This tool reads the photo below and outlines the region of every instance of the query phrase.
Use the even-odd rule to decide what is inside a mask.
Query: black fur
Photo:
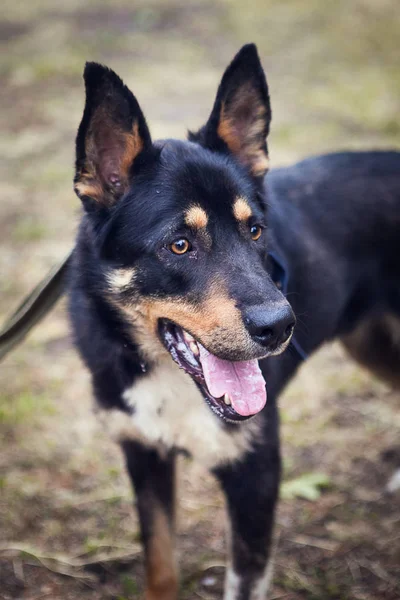
[[[254,99],[258,98],[265,108],[266,114],[258,135],[261,149],[268,155],[267,138],[269,133],[271,118],[271,111],[269,93],[265,75],[254,44],[245,45],[229,66],[221,81],[213,108],[208,121],[198,132],[189,132],[189,140],[197,142],[207,148],[219,153],[230,154],[230,150],[217,132],[220,119],[221,105],[224,104],[233,117],[234,110],[233,105],[240,87],[251,82],[252,94]]]
[[[135,98],[116,75],[102,66],[90,64],[85,71],[87,102],[77,139],[77,184],[85,178],[85,169],[91,169],[90,181],[99,185],[104,197],[81,194],[86,212],[79,231],[71,274],[70,310],[77,346],[92,375],[95,397],[105,409],[115,408],[132,413],[122,394],[128,387],[146,380],[157,368],[157,360],[149,353],[123,310],[143,301],[185,299],[193,308],[200,305],[216,277],[223,285],[245,321],[249,307],[257,309],[262,317],[278,321],[277,305],[286,309],[287,303],[267,273],[267,253],[273,249],[288,267],[288,297],[296,314],[301,315],[301,324],[295,332],[298,340],[309,355],[327,340],[350,335],[362,324],[389,314],[400,317],[400,152],[343,153],[312,158],[291,167],[272,170],[265,180],[260,177],[260,168],[267,156],[266,136],[270,125],[270,108],[267,84],[254,45],[244,46],[224,75],[208,123],[186,143],[170,140],[152,144],[145,120]],[[268,388],[268,403],[261,416],[263,434],[237,463],[216,464],[214,470],[226,495],[232,528],[231,564],[240,581],[235,597],[247,599],[267,569],[280,473],[277,397],[302,361],[296,353],[287,352],[279,356],[266,358],[260,363]],[[169,520],[173,521],[173,448],[167,448],[168,457],[162,458],[155,449],[125,440],[123,445],[131,478],[136,486],[145,544],[154,519],[151,506],[153,499],[162,504]],[[184,222],[184,214],[190,203],[202,207],[207,215],[212,248]],[[257,135],[242,138],[237,152],[219,136],[222,105],[231,135],[246,136],[246,127],[260,121]],[[216,341],[212,351],[222,358],[237,360],[252,358],[242,356],[232,337]],[[252,212],[251,221],[240,229],[231,212],[236,198],[245,198]],[[128,175],[121,171],[126,137],[137,122],[137,136]],[[116,292],[110,289],[109,273],[134,267],[134,279]],[[193,245],[186,257],[172,255],[169,244],[183,236]],[[247,228],[259,223],[264,229],[259,242],[251,241]],[[247,110],[245,116],[239,95],[244,85]],[[255,344],[252,357],[263,354]],[[250,89],[256,101],[247,103]],[[92,152],[88,166],[87,148]]]

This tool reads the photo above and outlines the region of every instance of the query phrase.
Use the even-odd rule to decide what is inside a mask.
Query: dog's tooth
[[[185,331],[183,332],[183,336],[186,342],[189,344],[192,342],[194,342],[194,340],[193,336],[189,333]]]
[[[227,405],[231,405],[231,400],[228,394],[226,392],[224,395],[224,403]]]
[[[191,341],[189,345],[191,350],[195,356],[198,356],[199,354],[199,350],[197,345],[195,341]]]

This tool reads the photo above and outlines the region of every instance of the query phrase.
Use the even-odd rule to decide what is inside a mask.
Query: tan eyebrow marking
[[[207,214],[204,209],[199,206],[195,205],[187,210],[185,214],[185,221],[186,225],[192,228],[197,229],[201,229],[206,227],[208,223],[208,218]]]
[[[233,211],[235,218],[239,221],[246,221],[251,217],[252,213],[251,209],[247,201],[244,198],[238,197],[234,203],[233,207]]]

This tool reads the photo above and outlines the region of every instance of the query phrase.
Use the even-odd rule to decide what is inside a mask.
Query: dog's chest
[[[132,410],[132,415],[125,417],[130,421],[124,423],[122,432],[118,436],[137,439],[152,446],[181,449],[188,452],[207,467],[211,468],[219,464],[240,459],[250,447],[259,429],[258,419],[229,428],[207,406],[199,390],[190,377],[169,360],[156,366],[149,374],[143,377],[123,393],[123,399]]]

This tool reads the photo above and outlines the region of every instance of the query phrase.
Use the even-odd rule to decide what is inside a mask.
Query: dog
[[[76,168],[74,187],[84,211],[69,269],[69,308],[76,346],[91,373],[94,393],[102,420],[121,445],[136,496],[146,565],[146,599],[174,600],[178,592],[178,570],[174,556],[174,485],[176,456],[181,452],[199,461],[218,478],[226,498],[230,526],[224,598],[228,600],[265,599],[272,573],[271,547],[281,468],[280,461],[277,398],[303,360],[324,342],[339,337],[357,359],[396,384],[400,383],[399,310],[400,306],[400,152],[341,153],[308,159],[292,167],[269,170],[267,139],[272,119],[268,87],[255,44],[243,46],[223,75],[209,119],[198,132],[190,132],[187,141],[165,140],[153,142],[144,116],[135,97],[111,69],[89,62],[85,69],[86,102],[76,141]],[[294,331],[297,313],[303,325]]]

